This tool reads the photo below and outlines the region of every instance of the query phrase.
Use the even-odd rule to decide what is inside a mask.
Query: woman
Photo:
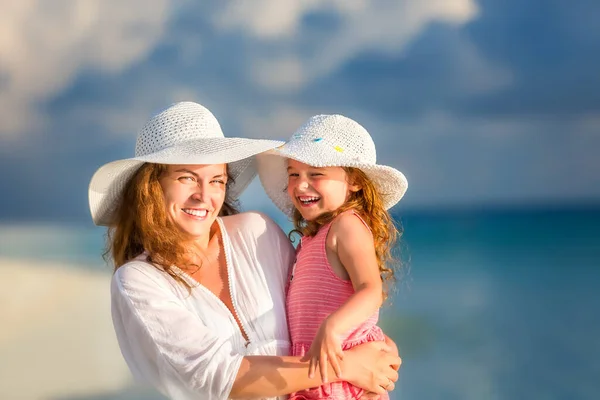
[[[294,249],[281,229],[266,216],[256,213],[237,213],[234,202],[255,175],[254,155],[283,144],[277,141],[224,138],[217,120],[206,108],[194,103],[177,103],[150,120],[138,135],[135,158],[116,161],[102,166],[92,177],[89,192],[91,214],[96,225],[109,225],[109,250],[116,268],[111,287],[113,322],[122,353],[134,376],[173,399],[265,398],[284,395],[298,390],[321,385],[319,377],[308,379],[308,363],[288,355],[289,343],[284,303],[285,286],[289,269],[294,260]],[[370,392],[381,393],[394,388],[400,359],[384,344],[368,344],[349,351],[344,356],[344,379]]]

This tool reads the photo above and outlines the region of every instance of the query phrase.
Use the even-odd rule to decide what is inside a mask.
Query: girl
[[[303,235],[290,276],[286,305],[292,345],[292,354],[310,360],[309,376],[313,376],[318,365],[324,385],[294,393],[291,399],[358,399],[364,394],[363,390],[346,382],[327,383],[328,362],[339,379],[342,375],[340,364],[345,350],[364,342],[384,340],[384,334],[377,325],[378,313],[386,292],[383,287],[393,276],[393,270],[387,265],[397,232],[387,210],[399,201],[407,189],[407,181],[402,173],[391,167],[376,164],[375,146],[368,132],[355,121],[340,115],[319,115],[311,118],[297,131],[287,143],[277,149],[258,156],[260,179],[268,195],[282,211],[292,217],[295,229]],[[390,383],[381,384],[385,390]]]

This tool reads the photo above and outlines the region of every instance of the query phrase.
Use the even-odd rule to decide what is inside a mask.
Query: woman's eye
[[[179,181],[185,183],[192,183],[196,182],[195,178],[190,176],[183,176],[178,178]]]
[[[224,180],[216,179],[218,180],[214,180],[210,182],[212,183],[216,183],[217,184],[224,185],[226,184]]]

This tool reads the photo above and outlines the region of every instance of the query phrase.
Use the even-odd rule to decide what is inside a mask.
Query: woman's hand
[[[310,360],[309,369],[309,378],[313,378],[318,365],[320,370],[321,378],[323,383],[327,383],[328,379],[327,372],[329,363],[333,369],[338,378],[342,378],[342,370],[341,365],[344,355],[342,348],[342,343],[339,335],[329,321],[326,319],[321,325],[317,334],[303,360]]]
[[[385,338],[385,343],[390,347],[389,352],[395,355],[399,355],[398,347],[397,346],[395,342],[388,336],[384,334]]]
[[[401,364],[401,360],[399,356],[391,352],[392,348],[383,341],[376,341],[365,343],[357,346],[344,352],[344,358],[342,364],[344,371],[344,380],[369,392],[380,395],[386,392],[394,389],[398,376],[397,371]]]

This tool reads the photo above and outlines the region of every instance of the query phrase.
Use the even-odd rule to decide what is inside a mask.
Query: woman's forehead
[[[185,171],[189,171],[199,175],[215,175],[222,174],[226,173],[227,169],[227,164],[176,164],[168,165],[168,172]]]

